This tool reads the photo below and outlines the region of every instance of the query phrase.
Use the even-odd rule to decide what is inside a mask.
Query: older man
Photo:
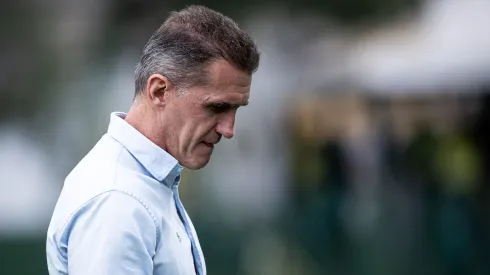
[[[191,6],[178,12],[173,12],[147,43],[135,73],[136,96],[128,113],[111,113],[108,131],[67,177],[49,226],[47,238],[47,261],[50,275],[66,274],[75,275],[109,275],[142,274],[175,275],[206,274],[204,259],[195,230],[179,198],[178,187],[182,168],[199,169],[208,164],[215,145],[220,141],[221,137],[230,138],[234,136],[234,122],[237,109],[248,104],[252,74],[256,71],[259,63],[259,53],[252,39],[229,18],[217,12],[201,6]]]

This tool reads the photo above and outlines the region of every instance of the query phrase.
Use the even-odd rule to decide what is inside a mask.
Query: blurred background
[[[261,65],[253,80],[250,106],[240,110],[236,122],[236,137],[219,145],[208,167],[202,171],[184,171],[181,196],[197,228],[210,275],[318,275],[490,274],[490,169],[490,90],[490,0],[200,0],[192,3],[206,5],[232,17],[255,38],[262,52]],[[45,254],[45,236],[50,217],[66,175],[106,131],[111,111],[128,111],[134,93],[133,72],[144,44],[170,11],[191,4],[180,0],[157,1],[153,0],[22,0],[1,2],[0,10],[0,274],[38,275],[47,273]]]

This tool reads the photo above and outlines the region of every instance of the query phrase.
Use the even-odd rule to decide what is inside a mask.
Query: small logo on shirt
[[[180,243],[182,241],[180,236],[178,232],[176,232],[176,235]]]

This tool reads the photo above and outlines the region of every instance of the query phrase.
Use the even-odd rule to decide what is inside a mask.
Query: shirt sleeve
[[[71,225],[68,244],[68,270],[70,275],[105,275],[110,274],[127,275],[153,275],[153,265],[152,258],[155,253],[157,229],[155,223],[146,208],[135,198],[125,193],[117,191],[112,191],[95,197],[77,213]]]

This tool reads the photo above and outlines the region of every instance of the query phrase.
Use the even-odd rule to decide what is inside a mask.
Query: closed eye
[[[238,108],[240,106],[237,104],[232,104],[225,102],[216,102],[214,103],[210,103],[206,105],[206,108],[215,113],[223,113],[228,111],[232,109]]]

